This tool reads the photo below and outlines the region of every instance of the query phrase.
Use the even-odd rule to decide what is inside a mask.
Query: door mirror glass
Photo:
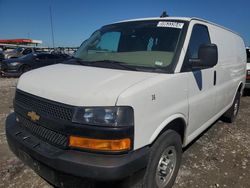
[[[200,46],[198,52],[198,58],[194,59],[189,59],[189,62],[193,69],[201,69],[214,67],[217,64],[218,60],[218,50],[216,45],[214,44],[204,44]]]

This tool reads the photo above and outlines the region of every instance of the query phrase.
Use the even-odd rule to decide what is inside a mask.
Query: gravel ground
[[[232,124],[227,124],[220,121],[217,122],[201,136],[186,148],[183,154],[182,164],[174,188],[201,188],[199,187],[210,188],[224,187],[233,188],[250,188],[250,163],[250,99],[249,95],[242,97],[240,110],[236,122]],[[51,186],[38,176],[30,169],[24,165],[21,161],[12,154],[7,145],[4,127],[4,122],[6,117],[13,109],[12,102],[17,81],[17,79],[9,78],[0,78],[0,187],[9,188],[13,187],[24,188],[32,187],[51,188]],[[140,187],[140,177],[142,176],[143,172],[126,180],[126,183],[123,182],[123,187]],[[105,187],[118,187],[118,185],[108,184]],[[99,183],[93,187],[104,187],[105,185]],[[83,185],[81,186],[85,188],[87,186]]]

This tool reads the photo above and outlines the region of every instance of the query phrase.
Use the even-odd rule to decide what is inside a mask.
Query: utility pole
[[[50,10],[50,20],[51,30],[52,42],[53,48],[55,48],[54,39],[54,31],[53,26],[52,13],[51,4],[49,8]]]

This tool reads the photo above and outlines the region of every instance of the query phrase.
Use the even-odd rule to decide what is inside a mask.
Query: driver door
[[[189,107],[189,127],[187,133],[189,141],[197,136],[211,124],[209,121],[216,114],[215,110],[215,98],[216,90],[215,88],[216,84],[215,79],[216,69],[215,67],[203,69],[192,70],[191,66],[188,59],[198,59],[198,53],[199,47],[203,44],[211,44],[208,27],[199,23],[190,22],[190,26],[193,25],[192,31],[187,51],[182,69],[183,71],[188,73],[188,85]]]

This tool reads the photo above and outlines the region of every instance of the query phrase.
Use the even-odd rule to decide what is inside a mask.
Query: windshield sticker
[[[159,61],[155,61],[155,65],[159,66],[163,66],[163,62]]]
[[[184,23],[174,22],[170,22],[160,21],[159,23],[158,21],[157,27],[162,27],[177,28],[182,29],[184,25]]]

